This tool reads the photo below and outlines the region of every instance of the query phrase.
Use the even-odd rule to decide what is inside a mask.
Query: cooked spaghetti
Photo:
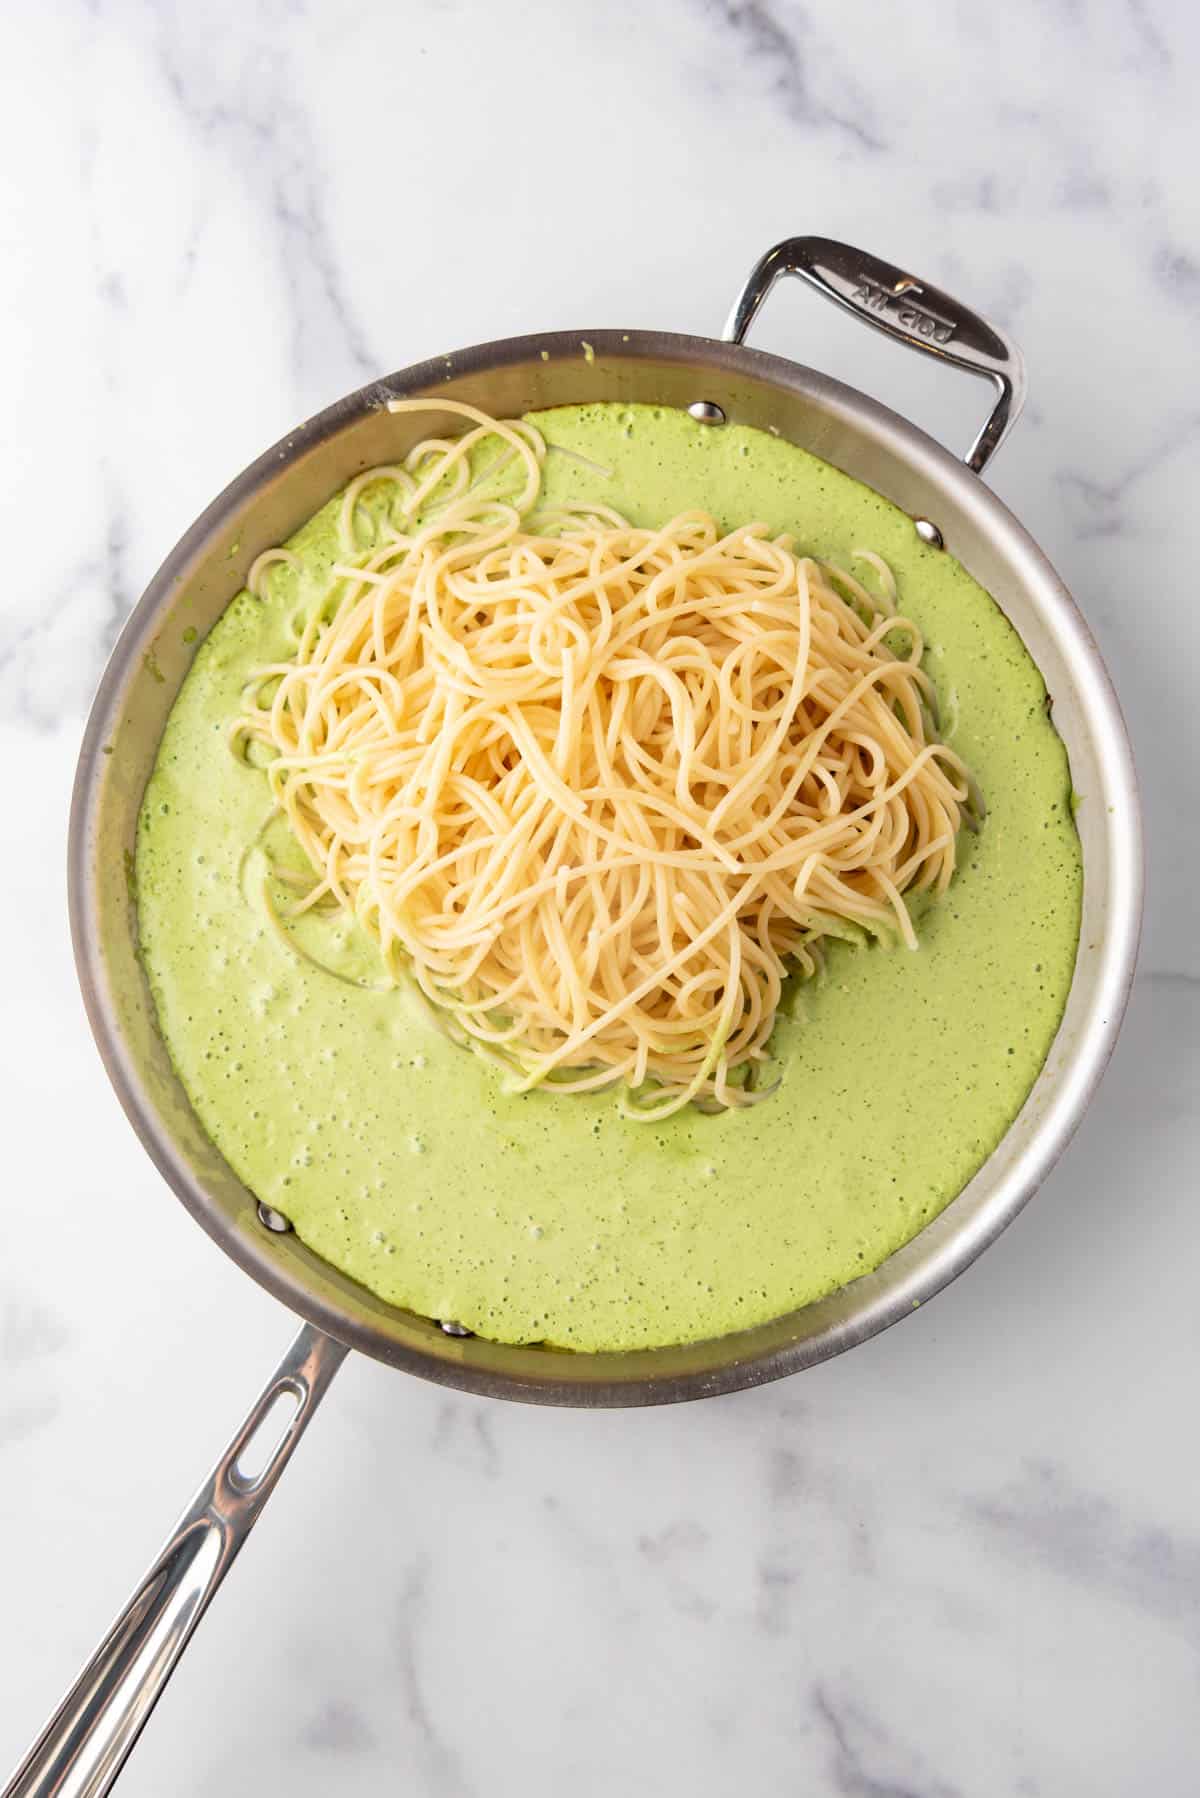
[[[655,530],[635,528],[601,505],[538,514],[544,444],[535,428],[442,400],[393,402],[393,410],[461,414],[471,426],[459,439],[424,441],[400,465],[368,471],[347,487],[339,517],[343,556],[300,624],[295,658],[260,670],[234,731],[274,753],[265,770],[275,801],[316,873],[293,909],[339,905],[376,940],[390,977],[412,979],[461,1040],[502,1061],[517,1087],[583,1091],[618,1085],[630,1116],[660,1119],[690,1102],[729,1108],[764,1098],[769,1041],[788,975],[812,972],[822,937],[896,934],[917,947],[906,894],[948,885],[972,785],[962,760],[936,739],[920,631],[897,613],[887,567],[865,552],[883,596],[754,522],[724,535],[707,513],[684,513]],[[270,577],[270,552],[256,564],[255,580]]]

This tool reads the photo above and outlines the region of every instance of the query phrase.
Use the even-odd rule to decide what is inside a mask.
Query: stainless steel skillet
[[[821,238],[794,238],[774,247],[752,271],[720,340],[639,331],[548,334],[487,344],[400,372],[336,403],[261,457],[218,497],[167,558],[129,620],[101,683],[81,751],[70,824],[70,903],[74,946],[88,1015],[111,1081],[144,1145],[182,1202],[240,1266],[307,1321],[119,1621],[5,1790],[15,1794],[101,1794],[109,1788],[183,1648],[350,1346],[433,1380],[489,1396],[588,1406],[662,1403],[724,1392],[776,1378],[838,1353],[893,1323],[957,1275],[1029,1199],[1075,1128],[1112,1049],[1132,977],[1140,915],[1142,870],[1138,804],[1129,744],[1113,690],[1083,620],[1043,554],[978,476],[1015,421],[1025,392],[1022,358],[1004,335],[940,291],[869,255]],[[1067,1011],[1041,1076],[1004,1140],[954,1203],[879,1269],[824,1300],[751,1331],[672,1349],[586,1356],[498,1345],[387,1305],[312,1255],[279,1214],[257,1204],[205,1137],[171,1069],[138,961],[136,919],[127,875],[138,808],[164,723],[191,661],[185,626],[202,636],[224,609],[259,551],[284,539],[356,472],[395,457],[418,427],[386,412],[389,397],[415,394],[459,397],[500,416],[589,399],[647,401],[688,408],[716,431],[728,420],[770,429],[810,449],[905,509],[924,540],[956,556],[1005,609],[1043,673],[1083,803],[1078,815],[1085,874],[1083,930]],[[881,332],[993,384],[996,403],[964,463],[875,401],[812,370],[746,347],[743,339],[762,301],[780,275],[795,275]],[[251,1450],[282,1425],[282,1405],[290,1407],[283,1434],[251,1468]]]

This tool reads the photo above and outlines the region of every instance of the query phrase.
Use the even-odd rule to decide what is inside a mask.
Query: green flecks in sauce
[[[253,1191],[288,1215],[307,1244],[386,1299],[498,1339],[596,1349],[650,1346],[743,1328],[813,1299],[876,1266],[955,1196],[1003,1135],[1040,1069],[1066,1000],[1078,936],[1081,872],[1066,754],[1047,717],[1044,685],[1018,638],[991,600],[952,558],[921,543],[904,513],[824,463],[773,436],[734,426],[712,429],[668,408],[600,404],[532,415],[549,440],[613,471],[608,480],[568,455],[547,460],[548,499],[600,498],[646,526],[703,505],[729,528],[752,517],[794,532],[803,548],[845,564],[860,545],[884,555],[899,579],[903,605],[925,632],[947,732],[978,775],[989,809],[982,832],[964,836],[961,866],[946,899],[922,912],[919,952],[833,945],[822,977],[797,985],[775,1034],[781,1088],[754,1110],[709,1117],[689,1112],[653,1126],[622,1121],[607,1097],[504,1094],[493,1070],[443,1037],[406,993],[374,990],[375,950],[345,920],[307,917],[294,933],[301,961],[272,933],[259,897],[266,864],[257,843],[269,806],[262,773],[229,753],[225,730],[252,669],[291,654],[287,616],[318,587],[336,554],[333,501],[292,540],[306,573],[276,568],[263,602],[241,593],[203,643],[170,717],[140,818],[136,880],[144,957],[173,1061],[210,1136]],[[269,845],[277,865],[287,860],[287,832]]]

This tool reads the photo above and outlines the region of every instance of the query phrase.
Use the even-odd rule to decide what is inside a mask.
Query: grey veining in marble
[[[123,1775],[128,1798],[285,1791],[299,1798],[688,1794],[874,1798],[1185,1798],[1200,1788],[1200,1438],[1196,1435],[1200,970],[1196,944],[1200,511],[1200,213],[1196,193],[1200,20],[1173,0],[1015,0],[1008,6],[722,0],[322,3],[16,0],[0,110],[0,378],[7,408],[0,633],[0,733],[8,840],[0,938],[8,950],[0,1070],[7,1175],[0,1236],[0,1769],[16,1757],[104,1629],[288,1338],[290,1319],[224,1261],[169,1197],[122,1120],[86,1034],[66,942],[63,849],[73,759],[90,692],[123,616],[178,534],[231,475],[296,421],[373,375],[452,347],[525,330],[631,323],[711,333],[753,259],[778,236],[808,230],[857,241],[994,313],[1026,349],[1032,403],[990,478],[1060,568],[1099,637],[1129,716],[1145,789],[1151,872],[1143,964],[1125,1035],[1098,1102],[1043,1194],[975,1268],[905,1325],[838,1361],[776,1387],[660,1414],[541,1413],[456,1397],[351,1359]],[[754,340],[850,379],[961,446],[981,422],[976,384],[942,376],[789,287],[763,311]]]

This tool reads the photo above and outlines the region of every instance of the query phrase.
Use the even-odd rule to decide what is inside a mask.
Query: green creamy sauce
[[[953,559],[922,544],[902,511],[802,449],[746,427],[704,428],[675,410],[601,404],[534,415],[547,440],[613,470],[610,478],[553,448],[546,461],[547,500],[600,498],[642,526],[703,506],[728,529],[754,518],[793,532],[801,549],[849,566],[860,545],[883,555],[899,579],[902,606],[925,632],[946,735],[975,771],[989,804],[985,828],[962,838],[960,868],[946,897],[922,912],[919,951],[836,944],[774,1033],[780,1090],[755,1108],[711,1116],[689,1109],[658,1125],[621,1120],[611,1096],[506,1094],[494,1069],[445,1038],[408,994],[353,985],[378,973],[376,951],[345,919],[308,917],[287,945],[270,925],[261,900],[269,850],[275,866],[303,859],[281,823],[260,837],[270,805],[264,775],[229,752],[226,729],[253,669],[291,656],[286,617],[317,594],[335,552],[335,500],[291,540],[304,571],[275,570],[265,602],[240,593],[201,646],[168,722],[141,815],[136,868],[142,948],[165,1039],[180,1077],[210,1137],[250,1189],[288,1215],[310,1248],[389,1301],[498,1339],[596,1350],[647,1347],[718,1335],[780,1315],[876,1267],[956,1195],[1003,1136],[1040,1070],[1063,1010],[1075,960],[1082,881],[1065,749],[1048,720],[1044,685],[1023,644],[990,598]]]

